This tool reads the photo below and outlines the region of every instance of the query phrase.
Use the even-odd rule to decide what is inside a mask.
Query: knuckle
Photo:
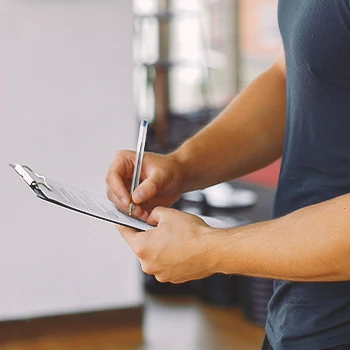
[[[149,275],[154,275],[156,273],[155,269],[151,266],[144,263],[142,263],[141,266],[143,272]]]
[[[160,206],[156,206],[158,207],[155,207],[153,211],[155,216],[158,217],[162,217],[162,216],[165,212],[165,208]]]
[[[155,193],[157,193],[160,189],[160,183],[154,180],[151,180],[149,183],[150,192],[151,191]]]
[[[155,275],[156,280],[161,283],[164,283],[169,281],[165,276],[159,275]]]
[[[109,170],[106,175],[105,180],[106,183],[109,184],[111,183],[111,179],[112,175],[111,176],[111,171]]]
[[[111,201],[113,201],[113,194],[112,190],[108,187],[107,192],[107,198]]]
[[[138,247],[134,247],[134,252],[137,257],[142,260],[146,258],[147,257],[147,253],[145,249],[143,247],[137,246]]]
[[[154,208],[153,213],[157,215],[161,213],[162,209],[162,207],[158,206]]]
[[[125,151],[123,150],[118,150],[115,154],[115,159],[117,159],[123,156],[124,153],[125,155]]]
[[[184,281],[178,279],[176,280],[171,280],[170,282],[173,284],[180,284],[184,282]]]
[[[115,164],[119,162],[119,161],[123,161],[130,156],[132,152],[131,151],[123,150],[118,150],[115,154],[113,163]]]

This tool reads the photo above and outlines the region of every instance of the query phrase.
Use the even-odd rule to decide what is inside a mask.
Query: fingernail
[[[126,206],[130,205],[129,204],[129,200],[128,202],[127,198],[123,197],[121,199],[122,204]]]
[[[134,202],[140,203],[144,201],[145,197],[145,194],[141,191],[139,190],[134,192],[132,197]]]
[[[132,213],[134,217],[135,217],[139,218],[142,213],[142,209],[138,206],[135,206]]]

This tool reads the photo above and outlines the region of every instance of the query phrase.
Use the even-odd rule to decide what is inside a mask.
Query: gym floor
[[[143,325],[143,332],[137,327],[121,327],[83,333],[45,337],[16,341],[12,341],[1,346],[1,350],[71,350],[75,349],[96,350],[174,350],[180,349],[185,350],[260,350],[264,335],[262,327],[251,324],[246,321],[240,309],[236,308],[220,308],[206,305],[191,297],[162,297],[148,295],[146,301]]]

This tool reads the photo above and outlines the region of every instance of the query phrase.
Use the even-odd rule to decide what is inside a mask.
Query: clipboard
[[[40,199],[53,204],[99,219],[116,224],[121,225],[135,229],[139,231],[148,231],[154,227],[142,221],[132,217],[118,210],[112,202],[110,201],[105,193],[101,193],[87,189],[46,177],[35,172],[28,165],[15,164],[9,164],[31,189],[36,195]],[[202,219],[208,225],[214,228],[226,228],[235,227],[240,225],[234,220],[227,218],[226,219],[194,214]]]
[[[118,210],[108,198],[106,194],[93,191],[46,177],[35,172],[28,165],[13,164],[9,164],[24,181],[36,195],[40,199],[53,204],[81,213],[98,219],[125,226],[141,231],[146,231],[154,227],[142,221],[127,215]]]

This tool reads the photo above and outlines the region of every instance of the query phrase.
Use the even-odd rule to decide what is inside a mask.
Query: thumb
[[[147,221],[148,224],[152,226],[158,226],[159,223],[164,220],[164,216],[165,216],[167,212],[171,211],[171,209],[162,207],[156,207],[151,213]]]
[[[140,204],[148,200],[153,197],[158,193],[164,182],[164,178],[163,180],[160,175],[156,173],[154,173],[149,177],[144,180],[135,190],[132,195],[132,201],[136,204]]]

